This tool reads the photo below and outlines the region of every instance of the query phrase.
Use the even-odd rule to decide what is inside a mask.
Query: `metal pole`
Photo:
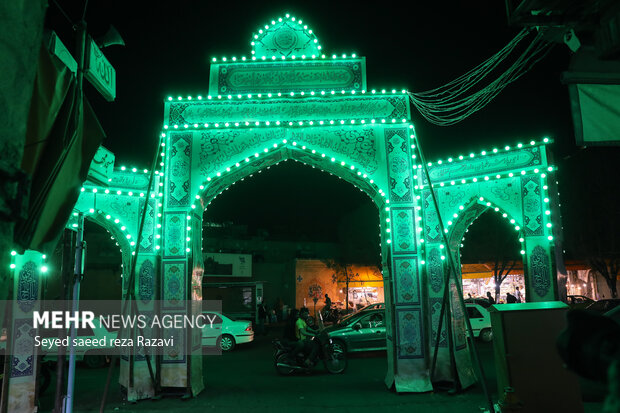
[[[78,213],[78,227],[76,239],[76,248],[73,287],[72,304],[71,316],[75,317],[79,309],[79,302],[80,282],[83,276],[83,262],[85,245],[83,240],[84,224],[84,217],[83,213]],[[68,374],[67,393],[64,404],[64,413],[72,413],[73,409],[74,388],[75,378],[75,363],[76,359],[75,348],[73,344],[77,335],[76,321],[71,324],[70,334],[71,338],[69,344],[69,361]]]
[[[346,264],[343,266],[345,267],[346,285],[346,299],[345,297],[346,303],[346,314],[349,314],[349,275],[348,270]]]
[[[67,310],[66,306],[69,280],[71,280],[71,268],[73,263],[71,257],[73,241],[73,231],[65,229],[62,238],[62,265],[61,269],[62,289],[61,299],[65,301],[65,307],[63,311]],[[66,363],[66,350],[64,346],[58,346],[56,373],[56,386],[55,399],[53,413],[61,413],[63,409],[64,378]],[[59,329],[59,339],[62,334],[67,333]]]
[[[77,26],[77,40],[76,45],[78,58],[77,60],[78,66],[76,74],[76,112],[74,122],[73,139],[79,132],[81,119],[83,111],[83,75],[85,59],[86,35],[86,23],[83,18]],[[80,282],[82,277],[83,261],[83,250],[84,246],[83,235],[84,216],[83,213],[78,213],[78,229],[76,239],[75,261],[73,287],[72,306],[73,315],[75,315],[79,308],[79,298]],[[72,344],[76,336],[75,322],[71,325],[71,341],[69,345],[70,352],[67,383],[67,394],[64,401],[63,408],[63,412],[67,413],[71,413],[73,409],[73,399],[75,375],[75,350]]]

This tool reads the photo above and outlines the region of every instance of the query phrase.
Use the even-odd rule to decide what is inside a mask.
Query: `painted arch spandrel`
[[[378,126],[351,127],[341,126],[301,129],[273,128],[184,132],[174,132],[170,134],[169,146],[172,160],[169,177],[169,187],[174,205],[178,207],[189,206],[208,186],[215,185],[218,180],[223,180],[230,184],[235,181],[234,176],[249,164],[263,163],[266,167],[285,159],[296,159],[320,168],[345,179],[353,177],[361,182],[353,184],[363,189],[367,186],[375,187],[374,191],[388,189],[387,169],[380,167],[384,151],[383,137],[385,128]],[[182,166],[191,164],[191,177],[185,173]],[[192,191],[186,191],[189,185]]]
[[[489,207],[498,208],[520,224],[522,215],[522,205],[521,182],[519,177],[505,179],[486,182],[481,182],[439,189],[437,192],[440,208],[445,228],[451,231],[451,226],[450,222],[454,223],[459,219],[460,215],[474,203],[481,203],[484,205],[490,203]]]

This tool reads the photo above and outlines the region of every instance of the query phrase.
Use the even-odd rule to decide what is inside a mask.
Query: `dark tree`
[[[613,298],[618,297],[617,286],[620,275],[620,174],[617,167],[620,162],[620,149],[612,147],[604,148],[588,148],[577,152],[563,161],[565,171],[559,170],[559,185],[562,190],[560,196],[564,221],[565,244],[569,257],[583,260],[605,280]]]

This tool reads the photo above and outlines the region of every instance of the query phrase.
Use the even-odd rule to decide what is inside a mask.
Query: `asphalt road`
[[[485,410],[486,404],[480,384],[454,396],[440,391],[421,394],[398,394],[388,391],[383,382],[386,369],[386,352],[369,352],[351,356],[345,374],[331,375],[321,366],[311,374],[303,374],[290,377],[278,376],[273,365],[271,341],[276,331],[266,336],[257,336],[255,342],[238,346],[234,351],[220,356],[204,357],[205,389],[198,397],[187,400],[168,397],[156,401],[147,400],[132,404],[123,401],[118,384],[118,366],[116,370],[105,411],[134,412],[173,412],[190,411],[237,412],[314,412],[321,411],[356,412],[397,412],[426,411],[435,413],[450,412],[480,412]],[[98,411],[108,369],[89,369],[81,367],[77,370],[75,412]],[[480,354],[493,400],[497,400],[492,345],[478,342]],[[40,398],[41,411],[51,411],[55,384],[53,379],[51,387]],[[586,412],[600,411],[601,402],[586,403]]]

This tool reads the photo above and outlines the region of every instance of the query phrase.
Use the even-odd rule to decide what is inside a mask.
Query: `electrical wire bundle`
[[[503,62],[512,54],[517,47],[530,33],[530,29],[523,28],[507,45],[494,55],[463,75],[440,87],[428,91],[416,93],[409,92],[411,102],[428,121],[439,126],[449,126],[460,122],[485,106],[493,99],[507,86],[518,79],[530,70],[536,63],[544,58],[552,48],[552,44],[543,40],[543,32],[538,32],[531,42],[512,64],[497,78],[484,87],[474,92],[466,93],[488,76]]]

